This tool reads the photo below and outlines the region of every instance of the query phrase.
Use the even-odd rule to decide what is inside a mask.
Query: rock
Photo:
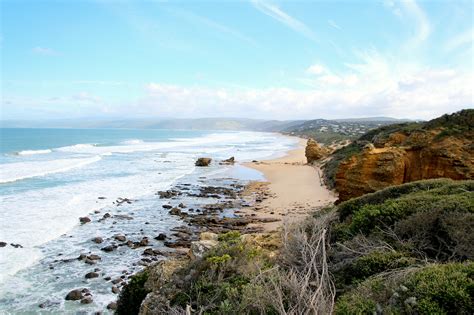
[[[80,303],[83,304],[89,304],[93,302],[93,301],[92,297],[88,296],[86,297],[82,299],[81,299]]]
[[[86,258],[84,262],[87,264],[92,265],[96,264],[96,261],[94,260],[92,260],[88,258]]]
[[[139,244],[141,246],[148,246],[149,242],[149,241],[148,237],[143,237]]]
[[[178,207],[184,209],[182,208],[186,208],[186,204],[185,206],[184,203],[180,203],[178,206]]]
[[[48,301],[42,303],[38,305],[40,309],[41,308],[46,308],[56,306],[60,304],[60,302],[58,301],[52,301],[48,300]]]
[[[114,294],[118,294],[120,291],[121,290],[117,287],[116,286],[112,286],[111,290]]]
[[[88,217],[80,217],[79,219],[80,223],[85,224],[91,222],[91,219]]]
[[[125,242],[126,241],[126,237],[123,235],[116,235],[115,234],[114,239],[121,242]]]
[[[308,164],[312,164],[313,162],[317,161],[323,157],[324,156],[324,152],[320,145],[314,140],[310,138],[307,142],[306,148],[305,150],[305,154],[307,161]]]
[[[106,252],[110,252],[116,249],[116,246],[112,245],[107,245],[109,246],[106,246],[102,248],[101,249],[101,250]]]
[[[73,301],[82,299],[83,295],[83,291],[82,293],[81,289],[75,289],[71,291],[66,295],[65,300],[73,300]]]
[[[111,214],[109,213],[105,213],[102,218],[102,219],[106,219],[111,217]]]
[[[204,167],[209,166],[212,160],[211,158],[207,158],[203,157],[205,158],[198,158],[196,162],[195,161],[195,166],[202,167]]]
[[[4,247],[8,244],[6,242],[0,242],[0,247]]]
[[[103,238],[101,237],[94,237],[92,240],[92,242],[99,244],[103,242]]]
[[[201,258],[205,255],[204,254],[214,247],[218,244],[218,241],[214,240],[203,240],[199,241],[195,241],[191,242],[191,246],[189,251],[189,255],[192,259]]]
[[[86,274],[85,277],[86,279],[90,279],[99,277],[99,274],[95,272],[90,272]]]
[[[143,255],[147,255],[152,256],[154,255],[154,252],[152,248],[148,248],[144,250]]]
[[[168,204],[166,204],[161,206],[165,209],[170,209],[174,207]]]
[[[123,281],[121,278],[117,278],[111,281],[113,284],[117,284]]]
[[[92,260],[101,260],[101,257],[99,255],[95,254],[91,254],[89,255],[85,258]]]
[[[224,160],[219,164],[223,165],[233,165],[235,163],[235,159],[233,156],[229,158]]]
[[[182,193],[176,190],[168,190],[166,191],[160,191],[156,193],[160,196],[160,199],[169,199],[175,197],[181,194]]]
[[[200,240],[203,241],[208,240],[217,241],[218,239],[218,234],[210,232],[202,232],[200,235]]]
[[[167,234],[161,233],[156,237],[154,238],[157,240],[162,241],[166,240],[167,236],[165,235]]]
[[[181,215],[182,213],[180,209],[175,207],[176,208],[172,208],[169,212],[170,215]]]
[[[115,302],[111,302],[107,305],[107,309],[112,310],[116,310],[117,308],[117,303]]]

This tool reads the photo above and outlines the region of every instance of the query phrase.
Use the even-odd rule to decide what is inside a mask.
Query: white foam
[[[94,148],[95,146],[95,144],[90,144],[86,143],[84,144],[77,144],[69,146],[62,147],[54,149],[55,151],[68,152],[80,152],[84,150],[86,150],[90,148]]]
[[[121,144],[126,145],[130,145],[143,144],[144,142],[143,140],[139,139],[130,139],[132,140],[128,140],[121,142]]]
[[[31,264],[40,257],[35,248],[66,233],[79,223],[78,218],[98,209],[111,206],[113,201],[120,197],[124,197],[132,199],[145,195],[152,194],[156,191],[166,189],[177,179],[194,170],[193,158],[175,154],[170,156],[174,161],[173,168],[160,173],[147,171],[156,167],[156,161],[146,158],[133,162],[143,171],[135,175],[120,177],[109,177],[75,183],[0,196],[1,214],[9,220],[0,220],[0,240],[10,243],[17,243],[23,246],[22,252],[34,250],[35,255],[26,260],[20,255],[0,255],[0,283],[5,279]],[[81,171],[77,169],[76,174],[70,174],[77,178]],[[107,198],[98,200],[99,196]],[[109,165],[111,171],[114,165]],[[13,249],[9,251],[18,254]]]
[[[53,152],[49,149],[45,149],[43,150],[24,150],[17,153],[17,155],[30,155],[43,154],[47,154]]]
[[[101,156],[94,156],[89,158],[58,159],[57,160],[41,161],[24,162],[3,164],[0,173],[0,183],[4,183],[13,182],[29,178],[44,176],[50,174],[64,172],[68,171],[72,169],[82,167],[101,160]]]

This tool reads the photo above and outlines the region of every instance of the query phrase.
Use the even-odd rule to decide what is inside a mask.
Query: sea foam
[[[40,177],[55,173],[65,172],[75,168],[82,167],[101,160],[101,156],[94,156],[89,158],[81,158],[61,159],[45,161],[39,161],[23,162],[2,164],[2,169],[0,173],[0,183],[7,183],[35,177]]]

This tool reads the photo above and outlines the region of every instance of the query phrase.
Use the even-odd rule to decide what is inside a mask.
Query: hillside
[[[455,179],[474,179],[473,143],[474,137],[474,110],[469,109],[421,123],[407,123],[384,126],[370,131],[360,137],[351,144],[334,152],[331,159],[323,168],[326,181],[328,185],[335,188],[339,193],[340,200],[346,200],[390,186],[418,180],[445,177]]]
[[[363,119],[352,119],[330,120],[318,119],[306,121],[296,125],[285,128],[280,131],[286,134],[300,136],[306,138],[314,138],[318,143],[329,144],[335,142],[347,140],[354,140],[371,130],[389,124],[399,121],[391,118],[365,118]]]
[[[118,314],[139,313],[143,315],[158,314],[348,314],[472,314],[474,310],[474,278],[472,225],[474,221],[474,181],[456,181],[442,179],[421,181],[388,188],[344,203],[317,211],[298,224],[286,227],[279,236],[275,234],[242,235],[238,232],[230,232],[216,236],[215,245],[200,258],[171,260],[156,264],[134,277],[121,293],[118,305]]]

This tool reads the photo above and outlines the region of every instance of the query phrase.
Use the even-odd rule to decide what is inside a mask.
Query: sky
[[[363,0],[327,1],[191,1],[33,0],[0,0],[1,10],[0,49],[1,63],[0,120],[33,120],[91,118],[164,118],[241,117],[279,120],[384,116],[399,118],[429,119],[465,108],[474,108],[473,2],[469,1]]]

